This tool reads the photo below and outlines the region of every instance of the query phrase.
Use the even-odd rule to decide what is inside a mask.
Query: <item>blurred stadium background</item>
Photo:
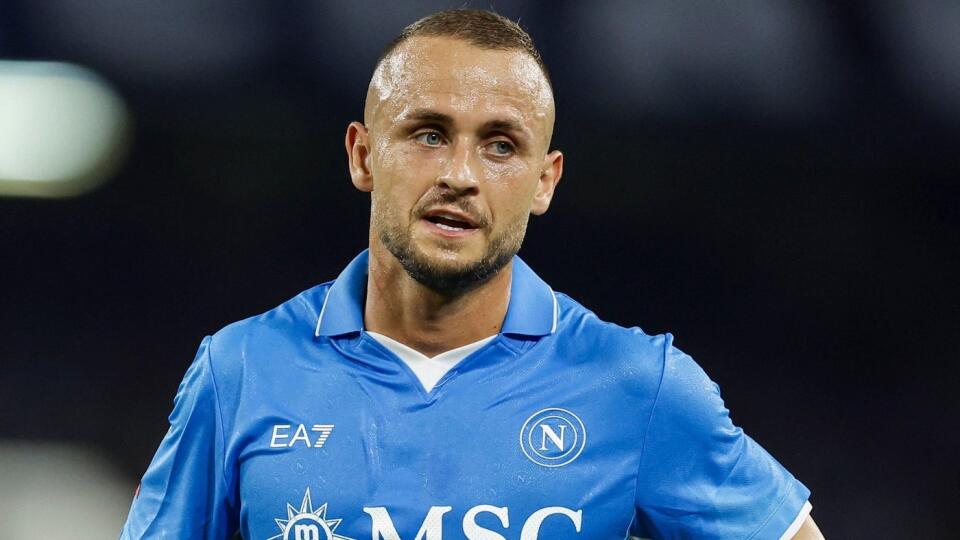
[[[554,77],[559,111],[555,145],[567,152],[567,171],[550,214],[534,220],[522,255],[552,284],[609,319],[654,333],[670,331],[720,385],[737,424],[743,426],[813,490],[814,515],[828,538],[952,538],[957,533],[950,517],[960,502],[958,366],[958,137],[960,133],[960,3],[947,0],[698,2],[700,1],[470,2],[520,20],[538,42]],[[361,118],[365,86],[379,49],[404,25],[434,10],[465,5],[461,2],[313,2],[0,0],[0,194],[0,388],[0,540],[32,537],[41,518],[48,537],[111,538],[120,529],[133,489],[163,434],[177,385],[203,335],[271,307],[313,284],[333,278],[366,241],[367,201],[348,181],[341,140],[348,121]]]

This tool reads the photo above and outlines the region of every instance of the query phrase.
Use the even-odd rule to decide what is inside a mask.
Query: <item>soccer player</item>
[[[809,516],[808,490],[730,420],[717,388],[691,358],[674,347],[670,334],[653,336],[602,321],[570,297],[554,291],[517,256],[530,215],[546,213],[563,171],[564,155],[550,148],[555,103],[546,70],[529,36],[511,21],[489,12],[456,9],[429,16],[406,28],[380,58],[368,88],[363,121],[349,124],[345,140],[352,183],[371,197],[369,245],[335,280],[315,287],[263,314],[231,325],[204,340],[177,393],[169,429],[137,492],[121,539],[227,539],[239,531],[246,540],[442,540],[686,538],[758,539],[823,538]]]

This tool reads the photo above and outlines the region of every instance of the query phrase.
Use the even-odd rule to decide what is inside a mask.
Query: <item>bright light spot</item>
[[[59,197],[77,195],[92,189],[107,179],[120,163],[125,145],[126,110],[120,97],[99,77],[89,70],[75,65],[53,62],[0,61],[0,195]]]
[[[0,522],[0,539],[17,539],[37,537],[78,540],[97,540],[107,538],[117,538],[133,496],[135,484],[122,476],[103,454],[69,445],[53,443],[40,444],[0,440],[0,507],[3,513]]]

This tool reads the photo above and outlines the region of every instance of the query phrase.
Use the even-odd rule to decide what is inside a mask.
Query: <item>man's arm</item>
[[[663,373],[656,401],[648,421],[639,471],[636,498],[637,525],[633,533],[640,537],[667,538],[679,537],[724,539],[728,538],[789,539],[804,528],[809,511],[809,491],[761,447],[732,422],[717,387],[692,359],[665,342]]]
[[[824,537],[814,521],[812,516],[808,515],[803,524],[796,534],[793,536],[793,540],[825,540]]]
[[[144,476],[132,503],[126,523],[121,533],[121,540],[187,539],[196,540],[224,540],[230,538],[238,526],[238,506],[233,499],[233,490],[224,475],[224,432],[209,354],[210,338],[206,338],[202,343],[178,390],[170,420],[170,427]]]

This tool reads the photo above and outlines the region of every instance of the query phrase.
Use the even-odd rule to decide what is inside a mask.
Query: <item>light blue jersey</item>
[[[267,313],[233,324],[205,339],[179,388],[168,431],[143,479],[121,539],[229,539],[238,529],[245,540],[452,540],[612,540],[633,537],[663,538],[778,539],[804,509],[809,491],[754,441],[732,424],[717,388],[691,358],[673,347],[671,335],[652,336],[605,322],[567,296],[552,291],[521,259],[514,258],[510,304],[499,335],[455,366],[428,393],[406,365],[363,330],[363,305],[367,276],[367,252],[363,252],[332,282],[314,287]]]

